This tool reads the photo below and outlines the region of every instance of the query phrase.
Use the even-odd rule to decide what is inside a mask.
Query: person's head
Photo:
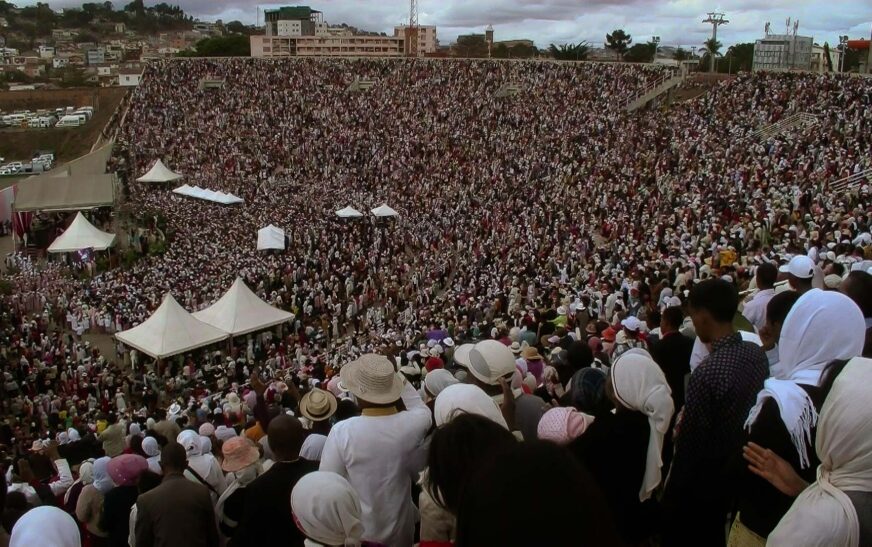
[[[768,350],[773,348],[778,342],[784,322],[789,312],[793,306],[800,297],[799,293],[795,291],[784,291],[774,295],[767,304],[765,323],[759,334],[764,348]]]
[[[479,463],[492,452],[509,448],[517,442],[507,428],[483,416],[463,413],[439,427],[434,431],[430,445],[428,458],[429,470],[429,486],[431,494],[435,502],[455,515],[462,490],[468,481],[475,479]]]
[[[593,352],[587,343],[580,341],[575,341],[570,344],[567,350],[567,363],[570,369],[571,374],[590,366],[593,362],[594,358]]]
[[[56,547],[79,546],[81,539],[78,525],[75,520],[66,512],[56,507],[45,505],[30,510],[23,514],[15,524],[11,531],[9,542],[9,547],[23,547],[33,545],[39,545]]]
[[[467,481],[458,504],[456,547],[489,545],[508,547],[538,545],[594,545],[606,547],[620,544],[604,498],[594,479],[566,448],[551,443],[538,441],[509,444],[506,449],[493,451],[477,465],[474,480]],[[524,518],[518,518],[519,507],[524,507]],[[541,474],[547,469],[547,477]],[[538,526],[534,523],[549,523]]]
[[[291,494],[290,503],[293,518],[299,530],[308,538],[326,546],[358,545],[364,532],[362,520],[362,509],[358,494],[345,478],[335,473],[322,471],[316,471],[305,475],[296,483]]]
[[[554,407],[544,413],[537,426],[537,437],[541,440],[553,442],[559,445],[566,445],[581,436],[596,418],[578,411],[571,407]]]
[[[161,483],[162,477],[161,475],[152,471],[146,470],[140,474],[138,483],[137,485],[139,494],[143,494],[151,490],[156,487]]]
[[[688,300],[690,314],[693,321],[696,333],[702,342],[709,343],[724,336],[733,330],[732,325],[733,319],[738,307],[738,293],[733,285],[719,278],[713,278],[698,283],[691,289]]]
[[[815,270],[815,264],[808,256],[802,255],[797,255],[790,260],[789,263],[781,267],[779,271],[787,274],[789,283],[792,289],[798,292],[803,293],[811,289]]]
[[[182,445],[174,441],[169,441],[162,449],[160,453],[160,464],[164,475],[176,473],[178,474],[183,473],[187,466],[187,457],[185,449]]]
[[[661,333],[665,334],[679,331],[684,321],[684,314],[680,307],[675,306],[673,307],[668,307],[662,312],[660,322]]]
[[[341,383],[344,389],[353,394],[360,408],[383,407],[394,406],[401,396],[403,390],[404,382],[389,359],[383,355],[371,354],[365,354],[356,360],[343,366],[340,370]]]
[[[510,382],[512,376],[516,370],[515,359],[511,351],[506,345],[494,340],[485,340],[476,344],[469,352],[469,371],[474,383],[490,394],[501,392],[500,378]]]
[[[606,373],[599,369],[588,367],[578,371],[572,376],[569,404],[580,411],[593,416],[600,416],[609,412],[612,408],[611,402],[605,394]]]
[[[459,383],[445,388],[436,398],[434,406],[434,418],[437,427],[449,422],[463,414],[473,414],[482,416],[489,419],[502,427],[509,429],[499,407],[493,398],[476,385]]]
[[[865,318],[872,318],[872,275],[863,271],[857,270],[850,273],[840,285],[839,290],[853,300],[860,308]]]
[[[772,263],[763,263],[757,267],[755,276],[758,290],[764,290],[773,288],[778,276],[778,270]]]
[[[285,414],[281,414],[270,421],[267,434],[269,446],[278,461],[291,461],[297,459],[301,448],[305,438],[305,434],[302,425],[298,419]]]

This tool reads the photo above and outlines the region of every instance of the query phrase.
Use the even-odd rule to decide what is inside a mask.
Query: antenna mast
[[[712,41],[713,43],[717,41],[717,32],[719,26],[729,23],[729,21],[725,19],[725,14],[716,12],[709,12],[707,18],[702,22],[712,24],[713,29],[712,34]],[[714,52],[709,52],[711,60],[710,72],[714,73],[716,70],[716,60]]]
[[[406,41],[407,55],[413,57],[417,57],[419,53],[418,40],[419,29],[418,14],[418,4],[417,0],[410,0],[409,23],[406,32]]]

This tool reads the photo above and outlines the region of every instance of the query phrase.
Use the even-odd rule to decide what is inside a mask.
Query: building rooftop
[[[280,17],[290,19],[309,19],[312,13],[321,13],[320,11],[314,10],[308,6],[286,6],[276,9],[265,9],[264,14],[278,14]]]

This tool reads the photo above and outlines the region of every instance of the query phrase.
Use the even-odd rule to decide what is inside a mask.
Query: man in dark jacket
[[[290,498],[291,492],[299,479],[304,475],[318,469],[317,464],[299,459],[299,453],[305,437],[303,428],[298,419],[282,414],[270,420],[268,428],[268,438],[269,446],[275,457],[275,462],[270,469],[247,486],[246,493],[244,515],[232,539],[232,547],[269,545],[274,546],[302,546],[305,538],[295,525],[291,515]]]
[[[140,495],[137,501],[137,516],[135,526],[136,544],[143,546],[166,547],[218,547],[218,535],[214,511],[209,491],[204,485],[187,480],[183,475],[187,462],[184,448],[176,442],[171,442],[162,448],[160,462],[164,476],[162,483],[147,493]]]
[[[661,332],[659,340],[651,348],[652,356],[663,371],[671,390],[676,412],[685,404],[685,378],[690,372],[689,363],[694,343],[692,339],[678,332],[685,319],[680,307],[669,307],[662,312],[660,326]]]

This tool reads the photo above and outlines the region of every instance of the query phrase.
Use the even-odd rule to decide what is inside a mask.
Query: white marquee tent
[[[382,204],[382,205],[376,208],[371,210],[372,214],[377,217],[389,217],[398,216],[399,214],[398,212],[386,204]]]
[[[269,305],[252,292],[241,278],[237,278],[229,290],[217,301],[209,307],[192,315],[195,318],[233,336],[237,336],[264,329],[292,320],[295,315]]]
[[[243,203],[243,199],[231,193],[226,194],[220,191],[214,191],[207,189],[200,188],[199,186],[190,186],[185,184],[173,190],[173,193],[189,197],[206,200],[225,205]]]
[[[228,334],[213,326],[198,320],[178,303],[168,292],[159,308],[143,323],[128,330],[116,333],[116,338],[126,345],[130,346],[156,359],[164,358],[212,344],[228,338]]]
[[[115,240],[115,234],[106,233],[98,229],[83,216],[81,212],[78,212],[75,218],[68,228],[58,237],[54,241],[48,248],[48,252],[53,253],[61,253],[78,251],[84,249],[92,248],[95,250],[104,250],[112,246]]]
[[[284,230],[271,224],[257,231],[257,250],[263,250],[274,249],[283,250],[286,248],[285,241],[285,234]]]
[[[136,180],[139,182],[152,182],[156,183],[171,182],[179,179],[183,177],[183,175],[174,172],[168,168],[166,166],[159,158],[147,173]]]
[[[358,218],[363,216],[363,213],[350,206],[348,206],[340,210],[336,211],[336,215],[341,218]]]

